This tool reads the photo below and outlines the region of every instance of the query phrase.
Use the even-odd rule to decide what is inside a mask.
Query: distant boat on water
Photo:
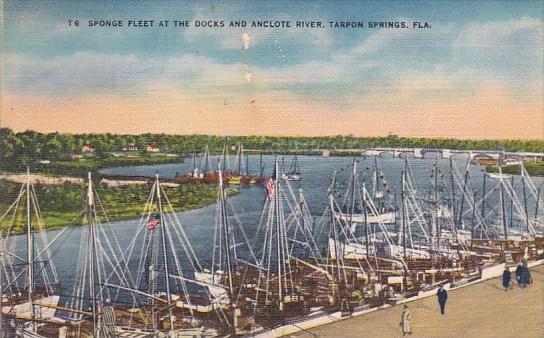
[[[289,170],[287,173],[283,173],[281,177],[281,178],[286,180],[289,181],[300,181],[302,178],[302,174],[299,167],[297,155],[294,155],[293,159],[289,168]]]

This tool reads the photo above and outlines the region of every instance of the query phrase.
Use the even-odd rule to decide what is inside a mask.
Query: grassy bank
[[[544,163],[536,162],[525,162],[525,167],[530,176],[544,176]],[[521,169],[519,165],[510,165],[508,166],[502,167],[502,173],[508,174],[519,175]],[[497,166],[488,166],[486,169],[487,172],[498,172]]]
[[[117,157],[113,156],[109,156],[101,158],[93,157],[89,157],[71,160],[54,160],[46,164],[36,162],[29,165],[31,172],[37,172],[49,175],[65,175],[81,177],[86,177],[88,172],[95,174],[101,169],[108,167],[125,166],[148,165],[162,164],[179,163],[183,163],[183,158],[179,157],[173,157],[161,155],[150,156],[149,154],[136,157],[129,157],[123,156]],[[12,172],[21,172],[26,171],[26,167],[21,163],[6,161],[1,162],[0,169]]]
[[[47,229],[57,228],[71,224],[85,208],[85,201],[86,189],[84,185],[70,184],[61,185],[36,185],[35,188],[45,225]],[[97,191],[106,209],[108,217],[112,221],[139,218],[149,194],[150,186],[138,186],[106,187],[98,184]],[[187,184],[176,188],[172,187],[163,187],[175,211],[183,211],[198,208],[215,203],[217,196],[217,189],[215,184]],[[0,181],[0,212],[3,213],[15,199],[19,193],[20,185],[5,181]],[[24,232],[26,208],[22,204],[15,220],[12,234]],[[11,219],[4,219],[0,225],[3,230],[11,223]],[[229,189],[229,195],[237,194],[237,190]]]

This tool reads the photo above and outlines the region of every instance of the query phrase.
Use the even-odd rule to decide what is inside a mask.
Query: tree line
[[[94,146],[96,157],[101,158],[107,157],[112,152],[119,152],[129,144],[135,144],[141,152],[145,152],[145,147],[151,143],[159,144],[162,152],[185,154],[202,151],[207,144],[211,153],[220,153],[225,145],[234,146],[242,142],[245,148],[274,152],[280,152],[289,150],[346,149],[353,149],[375,147],[405,147],[446,149],[471,149],[544,152],[544,140],[469,140],[438,138],[410,138],[391,135],[381,137],[329,136],[312,137],[260,136],[241,136],[181,135],[153,134],[149,133],[136,135],[124,134],[125,135],[105,133],[101,134],[42,133],[29,130],[22,132],[15,132],[8,128],[1,128],[0,133],[0,161],[16,161],[23,166],[42,159],[55,160],[66,159],[71,152],[80,152],[83,146],[88,143]]]

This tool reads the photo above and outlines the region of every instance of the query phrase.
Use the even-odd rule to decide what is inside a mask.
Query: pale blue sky
[[[205,94],[207,101],[242,103],[255,97],[274,93],[289,101],[289,111],[302,102],[314,101],[324,110],[332,106],[352,112],[392,111],[400,103],[392,102],[385,108],[380,106],[384,97],[399,96],[399,87],[410,86],[409,81],[429,83],[408,96],[403,112],[412,104],[420,106],[430,97],[467,95],[489,84],[506,89],[515,102],[525,103],[536,99],[543,80],[543,1],[208,1],[153,1],[4,1],[4,17],[2,39],[3,95],[46,95],[60,100],[89,95],[116,94],[126,99],[132,96],[160,96],[164,87],[181,92],[193,103],[190,109],[198,109],[198,102]],[[296,20],[335,21],[378,21],[406,21],[411,27],[412,21],[430,22],[431,29],[336,29],[327,27],[319,29],[185,28],[126,28],[127,21],[132,19],[167,20],[201,20]],[[86,22],[92,19],[122,19],[126,27],[119,28],[89,28]],[[251,39],[247,51],[242,48],[242,33],[248,33]],[[69,19],[79,19],[80,27],[68,27]]]

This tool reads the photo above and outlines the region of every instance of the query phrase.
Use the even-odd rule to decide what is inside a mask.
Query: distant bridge
[[[441,158],[452,158],[457,155],[461,154],[468,155],[471,160],[475,159],[477,157],[487,158],[497,160],[501,159],[504,160],[508,159],[513,160],[529,160],[541,162],[544,161],[544,153],[528,152],[512,152],[496,150],[466,150],[448,149],[424,148],[374,147],[375,148],[359,149],[336,149],[335,152],[340,153],[344,152],[349,153],[359,153],[365,156],[381,156],[385,153],[389,153],[396,157],[401,157],[408,154],[413,155],[414,158],[423,158],[426,153],[435,153],[439,154]],[[323,155],[327,154],[330,150],[323,150]]]

